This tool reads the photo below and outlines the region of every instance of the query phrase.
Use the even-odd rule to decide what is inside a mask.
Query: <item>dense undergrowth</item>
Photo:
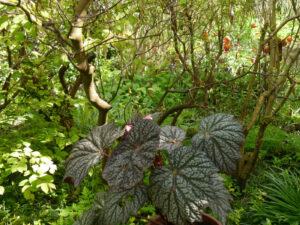
[[[0,134],[3,145],[1,147],[0,169],[1,173],[0,186],[5,188],[4,194],[0,196],[0,212],[1,224],[72,224],[81,213],[89,207],[94,197],[94,193],[107,188],[100,176],[101,165],[92,169],[82,185],[76,189],[62,182],[64,171],[63,161],[70,150],[70,143],[75,141],[82,137],[95,125],[97,114],[88,104],[79,106],[75,114],[76,125],[69,134],[64,128],[45,121],[42,115],[36,115],[28,117],[17,125],[7,125]],[[300,138],[297,132],[289,133],[275,126],[270,126],[265,135],[260,156],[260,160],[256,170],[251,176],[246,189],[240,192],[235,179],[225,176],[225,184],[229,189],[235,200],[233,204],[234,211],[230,214],[228,224],[298,224],[295,219],[286,217],[286,215],[293,215],[298,212],[300,206],[296,203],[300,197],[299,187],[300,153]],[[147,224],[147,219],[156,214],[152,206],[145,205],[139,212],[139,218],[130,218],[128,224]],[[191,130],[197,129],[189,126],[191,118],[196,121],[200,120],[196,110],[185,111],[180,121],[184,129]],[[246,144],[246,150],[252,150],[255,143],[255,135],[259,129],[255,128],[249,134]],[[270,211],[277,212],[271,215]],[[119,120],[120,125],[124,122]]]
[[[276,49],[278,59],[300,49],[299,28],[299,17],[293,16],[299,8],[299,1],[278,1],[273,13],[278,13],[276,22],[279,31],[273,36],[267,17],[272,13],[259,11],[260,4],[270,4],[265,1],[171,1],[181,3],[177,11],[178,27],[171,23],[176,16],[169,15],[171,8],[164,8],[167,1],[126,1],[117,7],[111,7],[112,11],[102,14],[102,2],[120,3],[125,1],[84,1],[94,3],[89,12],[96,16],[83,27],[83,39],[92,47],[85,52],[94,55],[89,63],[95,67],[94,77],[95,88],[100,97],[111,105],[108,120],[123,128],[130,116],[138,112],[146,115],[156,112],[164,113],[174,107],[189,103],[198,106],[184,109],[176,120],[176,110],[165,119],[162,125],[169,125],[175,122],[177,126],[187,131],[187,136],[192,137],[198,130],[197,122],[207,115],[223,112],[235,115],[246,126],[260,98],[265,92],[274,93],[269,88],[282,77],[287,76],[286,81],[275,89],[272,111],[286,99],[273,116],[265,114],[269,97],[265,100],[246,139],[245,152],[253,152],[260,127],[269,118],[271,122],[265,132],[256,169],[249,178],[245,190],[240,189],[235,178],[224,175],[225,184],[234,198],[232,205],[233,209],[228,218],[228,225],[300,225],[300,149],[299,58],[287,73],[283,73],[287,60],[277,62],[281,69],[269,75],[270,53]],[[76,189],[63,181],[65,170],[64,164],[73,143],[84,137],[98,122],[98,112],[89,101],[81,84],[74,97],[70,93],[80,76],[76,57],[79,50],[72,49],[69,38],[76,1],[21,1],[14,7],[15,1],[0,1],[0,84],[0,225],[46,224],[57,225],[71,225],[94,200],[94,194],[108,188],[100,174],[102,165],[92,168],[82,184]],[[146,225],[147,219],[156,215],[154,206],[144,205],[135,217],[131,217],[127,225]],[[32,21],[28,20],[23,10],[31,5]],[[279,46],[271,50],[271,40]],[[287,5],[293,2],[297,4],[287,10]],[[246,102],[245,119],[241,116]],[[278,26],[289,18],[291,22]],[[251,75],[255,82],[250,87]],[[148,31],[150,23],[155,26]],[[117,38],[110,41],[110,35]],[[1,107],[9,101],[8,107]],[[247,103],[247,92],[250,96]],[[254,7],[254,2],[260,3]],[[61,73],[63,67],[66,71]],[[157,20],[162,16],[162,21]]]

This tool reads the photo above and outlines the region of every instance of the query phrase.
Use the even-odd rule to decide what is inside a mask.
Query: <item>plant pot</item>
[[[216,219],[208,214],[204,213],[202,213],[203,223],[195,223],[195,225],[201,224],[206,225],[221,225],[223,224]],[[157,217],[152,218],[152,220],[161,224],[165,224],[165,221],[159,216],[155,216]],[[152,222],[150,222],[146,225],[159,225]]]

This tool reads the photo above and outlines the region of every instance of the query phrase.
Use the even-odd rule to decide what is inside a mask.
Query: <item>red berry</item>
[[[227,35],[224,39],[225,43],[227,43],[227,44],[231,42],[231,38],[228,36]]]
[[[287,42],[284,40],[281,41],[283,47],[287,45]]]
[[[230,44],[225,44],[224,46],[224,50],[227,52],[230,48],[231,47]]]
[[[267,46],[265,47],[264,48],[264,53],[267,53],[265,54],[269,53],[269,47]]]
[[[201,35],[204,37],[208,37],[210,35],[206,32]]]

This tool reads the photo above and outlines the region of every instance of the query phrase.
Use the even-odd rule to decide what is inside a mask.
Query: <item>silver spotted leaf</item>
[[[167,150],[169,154],[170,153],[182,145],[182,141],[184,140],[187,132],[181,129],[176,126],[170,126],[168,125],[161,128],[160,137],[160,142],[159,149]]]
[[[223,178],[218,175],[219,174],[214,174],[211,178],[211,187],[213,191],[208,193],[207,199],[208,203],[208,207],[212,209],[213,213],[217,215],[221,220],[222,224],[226,224],[226,220],[229,212],[232,211],[230,203],[231,200],[232,202],[232,197],[229,192],[225,187],[223,183]]]
[[[211,192],[210,177],[218,171],[214,164],[209,160],[204,152],[194,150],[190,147],[183,146],[172,152],[169,157],[170,167],[156,167],[152,172],[150,176],[150,180],[149,195],[154,205],[160,209],[162,213],[166,215],[169,221],[179,225],[188,224],[189,222],[200,221],[203,219],[201,214],[203,206],[203,202],[207,197],[207,192]]]
[[[234,119],[232,115],[220,113],[221,114],[216,114],[206,117],[199,123],[200,133],[193,136],[192,141],[192,146],[196,149],[206,152],[208,157],[211,159],[220,170],[222,172],[230,174],[236,170],[237,161],[240,157],[240,148],[241,144],[244,140],[243,127]]]
[[[107,162],[102,174],[103,177],[107,182],[109,186],[115,186],[118,188],[128,189],[132,187],[142,180],[144,176],[144,171],[152,165],[156,151],[158,147],[159,143],[159,138],[160,130],[159,126],[155,124],[152,120],[141,120],[131,129],[126,139],[117,146],[113,151]]]
[[[124,190],[120,189],[113,188],[109,190],[105,202],[104,213],[104,217],[103,221],[105,225],[115,225],[120,223],[125,224],[129,218],[131,214],[136,214],[138,211],[147,200],[147,187],[144,185],[138,185],[131,189]]]
[[[83,139],[75,143],[71,152],[66,161],[66,172],[64,178],[65,182],[72,183],[76,187],[82,182],[84,178],[89,172],[90,168],[98,164],[104,155],[104,150],[113,144],[116,140],[118,138],[123,135],[123,131],[118,127],[111,123],[102,126],[96,127]]]

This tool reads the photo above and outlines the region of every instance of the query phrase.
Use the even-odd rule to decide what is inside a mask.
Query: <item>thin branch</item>
[[[174,86],[179,80],[182,76],[184,74],[185,70],[183,68],[183,70],[177,77],[170,86],[171,87],[168,87],[164,94],[162,96],[152,112],[153,112],[153,113],[157,111],[158,108],[161,104],[167,95],[170,91],[170,89],[174,87]]]
[[[179,105],[172,108],[163,113],[160,117],[157,122],[160,126],[164,120],[171,114],[177,111],[189,108],[207,108],[207,106],[196,104],[181,104],[183,105]]]
[[[216,84],[220,84],[230,82],[241,78],[251,73],[251,71],[248,71],[241,75],[227,80],[215,82],[209,83],[209,84],[197,87],[195,87],[185,90],[169,90],[170,93],[189,93],[193,90],[198,89],[203,89],[209,87],[210,87]]]
[[[68,70],[69,66],[70,65],[65,66],[64,64],[59,70],[58,76],[59,74],[59,79],[65,94],[69,95],[68,85],[67,84],[65,80],[65,72]]]
[[[267,44],[280,30],[283,27],[289,22],[296,19],[300,18],[300,14],[298,14],[292,17],[287,19],[280,24],[269,36],[263,43],[263,45]]]

